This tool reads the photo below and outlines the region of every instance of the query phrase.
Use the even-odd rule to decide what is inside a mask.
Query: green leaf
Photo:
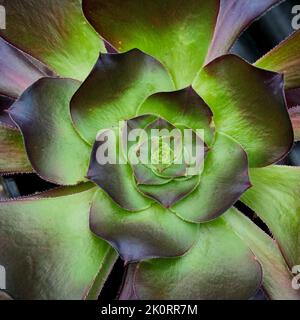
[[[157,204],[154,204],[149,208],[139,212],[132,212],[126,211],[120,207],[106,195],[103,191],[99,190],[95,196],[92,206],[90,220],[91,230],[96,234],[110,243],[116,249],[125,261],[137,261],[148,258],[157,257],[169,257],[180,256],[190,249],[196,238],[198,226],[184,221],[168,210]]]
[[[214,145],[205,158],[204,169],[201,175],[200,184],[190,195],[174,205],[172,209],[176,214],[186,220],[198,223],[208,221],[216,218],[223,213],[235,203],[239,198],[250,186],[248,175],[248,163],[246,154],[239,144],[229,137],[217,132]]]
[[[212,113],[208,106],[205,103],[191,87],[173,92],[163,92],[152,95],[140,106],[137,113],[138,115],[149,114],[153,114],[166,120],[174,125],[182,125],[195,130],[200,129],[204,130],[204,140],[209,144],[211,144],[213,137],[213,132],[211,127],[210,127],[212,119]]]
[[[27,156],[24,145],[21,133],[17,129],[7,125],[0,123],[0,173],[9,173],[28,172],[32,172],[33,170]]]
[[[269,298],[273,300],[300,300],[300,291],[294,290],[292,287],[292,282],[293,276],[288,267],[275,241],[271,238],[246,217],[235,209],[231,209],[221,217],[233,228],[233,229],[238,236],[245,242],[255,255],[262,266],[263,272],[263,279],[262,288]]]
[[[296,167],[277,166],[267,167],[268,168],[252,169],[250,172],[250,177],[253,187],[242,196],[241,200],[257,213],[260,218],[266,223],[277,241],[280,248],[290,268],[300,264],[300,207],[299,203],[300,195],[300,168]]]
[[[158,300],[166,299],[203,300],[212,300],[247,299],[254,295],[256,291],[260,286],[262,277],[262,272],[261,267],[250,250],[226,223],[221,217],[213,222],[199,225],[198,240],[191,249],[182,257],[170,259],[154,259],[142,262],[137,266],[133,280],[133,284],[127,282],[127,286],[133,285],[136,296],[143,300],[151,299]]]
[[[249,159],[249,163],[251,167],[259,167],[274,163],[278,161],[285,156],[290,149],[293,143],[293,132],[292,127],[286,107],[283,91],[283,77],[279,74],[259,69],[249,64],[237,56],[231,55],[227,55],[219,58],[207,65],[200,73],[193,86],[200,95],[213,111],[216,130],[225,133],[238,141],[247,152]]]
[[[163,63],[173,78],[176,88],[183,88],[191,84],[194,78],[204,62],[213,33],[219,8],[219,1],[215,0],[206,0],[202,1],[196,0],[187,1],[173,0],[149,0],[145,1],[135,0],[113,0],[109,1],[101,0],[83,0],[83,9],[87,18],[103,38],[107,40],[116,49],[121,52],[137,48],[154,57]]]
[[[47,74],[37,68],[23,53],[7,43],[7,42],[0,38],[0,70],[1,74],[0,81],[0,93],[4,95],[16,98],[28,87],[33,83]]]
[[[0,31],[0,35],[17,47],[41,61],[50,67],[61,76],[84,80],[93,67],[98,57],[100,51],[104,51],[104,45],[97,34],[87,22],[82,12],[81,4],[81,0],[41,0],[37,1],[27,0],[4,0],[0,3],[6,8],[6,22],[7,28]]]
[[[159,91],[170,91],[174,89],[170,78],[166,71],[161,64],[151,57],[136,49],[122,54],[101,54],[95,67],[89,76],[76,93],[71,102],[71,110],[72,118],[81,135],[92,145],[95,141],[98,130],[119,126],[119,121],[127,120],[134,117],[138,107],[148,96]]]
[[[96,285],[95,281],[99,278],[99,270],[103,270],[106,263],[106,257],[112,249],[103,241],[94,236],[89,229],[89,212],[91,200],[95,190],[90,183],[79,186],[57,189],[51,192],[36,195],[31,197],[5,201],[0,202],[0,264],[5,267],[7,278],[7,290],[14,297],[18,299],[85,299],[91,292],[91,288]],[[101,282],[97,282],[97,286],[101,286],[105,280],[104,277]],[[114,261],[110,258],[107,262],[111,265]]]
[[[255,63],[256,66],[262,68],[273,71],[284,73],[285,77],[285,85],[286,89],[300,87],[300,29],[293,33],[293,34],[264,56]]]
[[[69,79],[43,78],[27,89],[16,103],[9,110],[10,115],[20,128],[24,137],[26,150],[31,163],[36,172],[44,179],[62,185],[74,185],[82,181],[86,181],[85,176],[87,172],[90,154],[90,148],[80,137],[75,130],[72,125],[69,109],[69,103],[72,96],[79,86],[80,82]]]

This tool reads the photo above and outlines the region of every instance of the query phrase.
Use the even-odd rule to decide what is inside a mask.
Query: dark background
[[[283,40],[293,32],[291,22],[293,17],[292,8],[295,5],[300,5],[300,0],[287,0],[271,10],[265,15],[257,21],[252,24],[243,34],[233,47],[232,52],[242,57],[251,63],[255,61]],[[46,183],[34,174],[24,174],[16,176],[4,176],[4,188],[8,194],[12,197],[27,195],[46,190],[54,186],[53,184]],[[125,269],[122,261],[120,259],[116,264],[111,275],[106,284],[100,298],[106,300],[114,299],[117,295]],[[296,144],[293,150],[290,154],[283,162],[283,164],[294,165],[300,165],[300,144]],[[262,221],[251,211],[239,202],[235,205],[248,216],[265,231],[270,232]],[[263,293],[259,292],[254,299],[265,299]]]

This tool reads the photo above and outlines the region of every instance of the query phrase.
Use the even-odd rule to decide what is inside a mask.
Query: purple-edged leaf
[[[262,273],[261,267],[252,252],[226,223],[221,218],[213,222],[200,225],[197,241],[191,249],[182,257],[170,259],[154,259],[140,263],[135,269],[135,274],[131,277],[133,280],[133,287],[137,298],[144,300],[152,299],[157,300],[170,299],[199,300],[211,300],[247,299],[252,296],[261,285]],[[125,287],[125,290],[129,293],[132,292]],[[124,300],[125,295],[121,295]]]
[[[166,178],[156,175],[150,168],[143,164],[135,164],[137,165],[132,165],[132,168],[136,181],[137,184],[151,185],[155,185],[157,186],[165,184],[171,181],[173,179],[171,178]]]
[[[122,52],[135,48],[137,48],[154,57],[164,64],[174,81],[176,88],[183,88],[191,84],[194,78],[204,62],[213,34],[219,7],[219,1],[215,0],[193,0],[189,1],[173,0],[148,0],[144,1],[136,0],[83,0],[83,6],[84,12],[87,18],[103,38],[112,44],[115,49]]]
[[[293,127],[294,133],[294,139],[295,141],[299,141],[300,139],[300,106],[298,106],[289,109],[289,113]]]
[[[300,86],[300,30],[298,30],[272,50],[256,62],[255,65],[261,68],[267,69],[273,71],[284,73],[285,77],[285,88],[295,88]]]
[[[119,205],[123,208],[130,211],[135,211],[144,209],[150,206],[152,201],[143,196],[137,189],[135,183],[131,166],[127,163],[121,164],[119,162],[119,154],[116,152],[116,163],[109,163],[109,161],[104,164],[99,162],[98,150],[105,144],[105,137],[106,133],[104,132],[102,138],[101,134],[93,147],[87,176],[89,180],[94,182],[102,189]],[[112,146],[119,150],[119,142],[118,141]]]
[[[138,106],[150,95],[159,91],[170,91],[174,89],[170,78],[166,71],[161,64],[151,57],[138,50],[133,50],[122,54],[101,54],[97,63],[89,76],[76,93],[71,102],[71,108],[72,118],[81,135],[92,145],[95,140],[97,133],[100,129],[105,129],[120,125],[118,121],[125,120],[135,117]]]
[[[275,241],[271,238],[250,220],[235,209],[231,209],[222,216],[225,221],[229,224],[237,235],[245,242],[255,255],[262,266],[263,272],[263,279],[262,288],[269,298],[273,300],[300,300],[300,291],[292,288],[291,284],[294,276],[288,268]]]
[[[90,148],[80,137],[73,127],[69,110],[69,103],[72,96],[78,88],[80,84],[78,81],[67,79],[43,78],[34,84],[22,94],[20,98],[11,108],[9,112],[11,117],[16,123],[22,132],[25,142],[25,146],[31,163],[36,172],[43,178],[54,183],[62,185],[72,185],[86,180],[85,177],[88,167],[90,152]]]
[[[138,185],[138,189],[144,194],[149,197],[155,200],[168,209],[189,195],[199,184],[200,177],[196,175],[191,177],[188,179],[175,179],[167,183],[159,185],[160,186],[154,185],[148,185],[142,184]]]
[[[110,243],[119,253],[125,261],[136,261],[153,257],[172,257],[182,255],[190,249],[196,238],[198,229],[198,225],[189,223],[182,220],[173,213],[157,204],[153,204],[150,208],[139,212],[129,212],[122,209],[117,205],[103,192],[99,190],[93,200],[90,218],[90,227],[93,232]]]
[[[293,143],[293,132],[292,127],[286,107],[283,89],[283,76],[279,74],[259,69],[249,64],[245,61],[238,57],[233,55],[226,55],[215,60],[202,69],[194,84],[195,89],[210,107],[213,111],[216,130],[223,132],[235,139],[241,144],[248,154],[250,167],[259,167],[274,163],[278,161],[287,154]]]
[[[37,1],[27,0],[4,0],[0,3],[6,8],[6,29],[0,31],[0,35],[20,49],[40,60],[62,76],[83,80],[89,73],[97,59],[100,50],[105,51],[104,45],[97,34],[87,22],[82,12],[81,4],[81,0],[41,0]]]
[[[263,13],[282,0],[220,0],[220,9],[215,30],[213,39],[209,51],[206,61],[207,63],[218,57],[229,52],[235,41],[239,36],[252,22],[260,17]]]
[[[47,74],[43,72],[34,65],[32,63],[23,53],[7,43],[7,42],[0,38],[0,71],[1,75],[0,80],[0,94],[16,98],[28,87],[33,83]]]
[[[91,200],[96,190],[89,184],[55,190],[55,195],[45,193],[31,197],[5,201],[0,201],[0,264],[6,268],[7,290],[15,299],[83,299],[88,298],[92,290],[96,290],[95,285],[100,289],[107,277],[107,269],[113,265],[114,261],[111,257],[107,258],[114,250],[105,243],[93,235],[89,228],[89,212]],[[101,270],[103,278],[101,282],[97,281]]]
[[[158,93],[151,96],[141,105],[137,113],[140,115],[145,114],[153,114],[165,119],[174,125],[179,124],[195,130],[199,129],[204,130],[204,139],[209,145],[212,141],[213,137],[213,132],[210,126],[212,118],[212,113],[208,106],[205,103],[191,87],[179,91]]]
[[[0,123],[0,173],[7,173],[28,172],[32,172],[33,170],[27,156],[24,145],[21,133],[17,129],[5,124]]]
[[[221,133],[217,133],[215,142],[211,149],[207,155],[204,164],[204,169],[201,175],[200,184],[190,195],[173,206],[171,210],[184,219],[193,222],[205,222],[216,218],[223,213],[235,203],[239,198],[250,186],[248,174],[248,163],[246,153],[239,144],[229,137]]]
[[[267,225],[277,241],[284,256],[290,268],[300,264],[300,208],[299,204],[300,194],[300,168],[296,167],[277,166],[267,167],[268,168],[252,169],[250,172],[250,176],[253,187],[242,196],[241,200],[251,208]]]
[[[293,88],[295,89],[290,89],[285,91],[285,94],[288,108],[297,107],[295,106],[300,106],[300,88]]]

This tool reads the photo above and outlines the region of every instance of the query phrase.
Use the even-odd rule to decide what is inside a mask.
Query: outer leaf
[[[32,172],[32,168],[30,164],[25,150],[23,141],[22,136],[18,130],[2,123],[0,123],[0,173],[5,173],[28,172]]]
[[[210,126],[212,118],[212,113],[208,106],[205,103],[191,87],[179,91],[158,93],[151,96],[141,105],[137,113],[140,115],[145,114],[153,114],[166,120],[174,125],[178,124],[183,125],[194,130],[200,129],[204,129],[204,139],[209,145],[212,141],[214,135]]]
[[[97,59],[100,50],[105,50],[103,44],[96,33],[87,22],[82,13],[81,4],[81,0],[41,0],[37,1],[27,0],[3,0],[2,3],[6,9],[6,20],[7,28],[0,31],[2,36],[17,47],[43,62],[62,76],[83,80],[89,73]]]
[[[90,300],[98,300],[101,292],[108,277],[109,277],[113,267],[118,257],[118,255],[114,249],[113,248],[109,248],[103,256],[103,259],[97,274],[95,278],[89,289],[86,293],[85,299]]]
[[[0,38],[0,70],[1,74],[0,81],[0,93],[8,96],[16,98],[28,87],[33,83],[45,75],[45,73],[40,70],[30,62],[26,56],[23,53],[7,43],[7,42]]]
[[[81,135],[91,144],[95,141],[96,135],[99,130],[113,127],[119,125],[119,121],[129,119],[135,117],[138,106],[150,95],[159,91],[170,91],[174,89],[170,78],[161,64],[151,57],[138,50],[133,50],[123,54],[101,54],[95,67],[87,79],[74,96],[71,103],[71,111],[73,120]]]
[[[300,106],[292,108],[289,109],[289,114],[292,122],[294,133],[294,137],[295,141],[299,141],[300,139]]]
[[[126,261],[137,261],[148,258],[155,257],[168,257],[179,256],[185,253],[191,247],[195,240],[197,234],[198,226],[197,225],[185,222],[168,210],[156,204],[145,210],[138,212],[131,213],[122,209],[118,206],[106,195],[102,191],[98,191],[94,199],[91,211],[90,220],[91,230],[102,238],[107,240],[113,247],[117,249],[121,256]]]
[[[135,294],[141,299],[155,299],[159,300],[164,299],[214,299],[212,300],[221,299],[246,299],[251,297],[259,287],[261,283],[262,272],[259,264],[250,250],[232,230],[226,224],[221,218],[208,224],[201,224],[199,232],[198,240],[190,251],[182,257],[170,259],[155,259],[143,262],[137,267],[133,282]]]
[[[254,253],[258,260],[261,264],[263,269],[263,289],[270,299],[289,300],[300,300],[300,292],[293,289],[291,285],[293,276],[287,266],[276,243],[266,234],[246,217],[235,209],[231,209],[227,213],[223,215],[224,220],[229,224]]]
[[[79,136],[72,125],[69,110],[69,103],[72,96],[79,87],[80,83],[74,80],[68,79],[43,78],[31,86],[12,107],[10,110],[10,115],[20,128],[23,134],[28,155],[33,167],[37,173],[45,179],[58,184],[65,185],[70,185],[78,183],[85,180],[85,176],[87,171],[90,153],[90,148]]]
[[[166,66],[174,81],[176,88],[182,88],[190,85],[204,61],[213,33],[220,2],[216,0],[193,0],[189,1],[173,0],[148,0],[144,1],[134,0],[113,0],[109,1],[101,0],[83,0],[83,6],[84,12],[87,18],[104,39],[111,43],[118,51],[123,52],[134,48],[138,48],[156,58]]]
[[[209,62],[222,55],[228,53],[237,38],[252,22],[273,6],[282,0],[263,0],[265,1],[257,0],[220,0],[221,4],[213,39],[209,51],[206,62]]]
[[[253,187],[245,193],[241,199],[253,210],[257,213],[262,220],[267,224],[277,241],[290,268],[296,265],[300,264],[300,208],[299,204],[300,192],[300,168],[280,166],[272,166],[272,167],[257,169],[251,169],[250,174],[251,180]]]
[[[7,276],[7,290],[13,297],[21,299],[80,299],[87,296],[99,270],[105,263],[105,257],[111,249],[106,243],[97,238],[90,232],[88,222],[88,215],[91,199],[95,191],[90,184],[77,187],[57,190],[53,193],[37,195],[31,198],[26,198],[15,200],[4,201],[0,203],[0,264],[6,268]]]
[[[179,216],[186,220],[196,222],[205,222],[216,218],[223,213],[235,203],[239,198],[250,186],[248,175],[248,163],[245,151],[235,141],[223,134],[217,132],[215,143],[212,148],[208,153],[205,160],[204,167],[199,186],[189,196],[173,206],[172,209]]]
[[[200,73],[194,84],[195,89],[211,108],[214,114],[214,120],[217,132],[219,130],[227,134],[235,139],[241,144],[248,154],[250,167],[261,167],[276,162],[286,155],[293,143],[293,135],[292,126],[286,108],[283,92],[283,79],[282,75],[256,68],[252,66],[237,56],[231,55],[227,55],[215,60],[206,66]]]
[[[285,77],[285,84],[286,88],[294,88],[300,86],[300,30],[298,30],[259,60],[255,64],[256,66],[273,71],[284,73]]]

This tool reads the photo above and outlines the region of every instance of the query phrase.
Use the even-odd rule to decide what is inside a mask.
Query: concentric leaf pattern
[[[0,173],[34,172],[45,180],[58,184],[59,188],[27,197],[0,201],[0,262],[7,270],[7,290],[16,299],[97,299],[119,254],[128,266],[119,299],[250,299],[260,287],[271,299],[300,299],[298,292],[291,288],[292,267],[300,263],[299,244],[299,169],[272,165],[287,155],[295,138],[299,139],[299,31],[294,34],[261,59],[253,66],[228,52],[238,36],[251,22],[280,1],[237,0],[139,1],[66,0],[60,1],[2,0],[7,12],[7,28],[0,31]],[[193,139],[179,151],[184,154],[190,146],[190,156],[197,150],[191,141],[202,143],[202,153],[195,155],[196,169],[191,175],[192,162],[175,163],[179,152],[170,144],[168,149],[173,157],[171,163],[134,163],[128,155],[138,155],[146,143],[153,142],[152,129],[169,129],[158,139],[167,138],[176,142],[170,131],[191,129]],[[97,155],[104,142],[103,138],[108,131],[114,134],[117,159],[128,160],[123,163],[100,163]],[[232,206],[241,199],[267,224],[276,242]],[[148,136],[126,141],[135,129],[143,129]],[[104,42],[114,52],[105,54]],[[161,143],[158,149],[160,157],[164,155]]]

